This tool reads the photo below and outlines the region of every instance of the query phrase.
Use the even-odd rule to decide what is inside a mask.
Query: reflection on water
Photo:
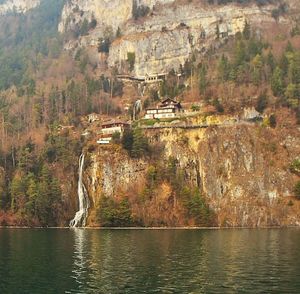
[[[86,282],[86,276],[88,267],[89,267],[88,263],[89,259],[87,255],[88,255],[87,240],[86,231],[82,229],[76,228],[74,230],[74,263],[72,271],[72,275],[71,277],[75,280],[77,288],[79,291],[83,290],[84,286]]]
[[[96,231],[74,230],[74,264],[72,274],[77,286],[70,292],[75,293],[300,293],[300,267],[293,257],[300,256],[295,239],[300,243],[300,232],[296,230],[260,230],[198,231]]]
[[[194,231],[186,230],[103,230],[105,231],[77,229],[73,230],[0,230],[0,293],[88,293],[207,293],[300,293],[300,229],[273,230],[199,230]]]

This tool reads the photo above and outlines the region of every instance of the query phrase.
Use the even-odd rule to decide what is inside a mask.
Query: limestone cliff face
[[[90,20],[93,18],[97,21],[98,25],[97,24],[98,33],[103,31],[107,27],[111,27],[115,33],[118,27],[122,27],[132,16],[133,0],[69,0],[64,7],[62,15],[61,23],[59,25],[59,31],[63,32],[71,28],[75,25],[79,23],[84,19]],[[156,3],[161,2],[167,3],[168,2],[172,2],[175,0],[138,0],[136,5],[146,5],[149,7],[153,7]]]
[[[110,149],[105,150],[105,146],[104,148],[99,148],[98,151],[90,155],[90,164],[88,165],[87,172],[88,176],[87,179],[90,196],[94,206],[96,206],[100,196],[117,197],[119,193],[125,192],[129,189],[135,187],[142,177],[144,172],[147,168],[147,162],[144,160],[134,160],[129,157],[125,151],[120,148],[113,151]]]
[[[98,27],[103,28],[110,26],[115,30],[122,24],[131,18],[132,12],[132,0],[100,0],[102,1],[94,0],[72,0],[67,2],[63,9],[61,22],[59,25],[59,31],[62,32],[71,28],[75,25],[79,23],[84,19],[91,20],[93,16],[98,21]]]
[[[170,129],[162,130],[148,130],[147,135],[152,143],[159,143],[164,145],[163,159],[176,158],[180,168],[185,171],[185,178],[193,187],[198,187],[207,200],[208,204],[215,213],[217,226],[249,226],[300,225],[299,202],[293,198],[293,188],[297,179],[289,170],[289,165],[300,153],[300,131],[296,129],[278,131],[249,124],[243,124],[234,126],[211,127],[207,129],[191,130]],[[138,194],[144,184],[144,178],[150,163],[145,160],[132,160],[123,152],[112,153],[100,150],[92,154],[91,163],[87,170],[87,180],[91,199],[96,204],[101,195],[105,194],[110,197],[117,197],[122,194],[126,196],[126,191]],[[163,219],[173,213],[172,225],[184,225],[180,218],[176,219],[173,207],[167,207],[156,216]],[[166,186],[157,196],[156,200],[168,205]]]
[[[178,69],[189,57],[192,51],[192,47],[189,41],[189,30],[184,28],[177,30],[163,31],[158,31],[150,33],[140,33],[127,36],[113,43],[109,56],[109,64],[112,66],[117,66],[122,73],[122,62],[126,61],[128,52],[135,52],[135,61],[134,76],[145,76],[146,74],[167,73],[172,68]]]
[[[63,10],[59,31],[65,31],[73,28],[85,19],[90,20],[95,17],[98,26],[87,35],[66,44],[66,49],[78,48],[76,46],[96,46],[99,38],[110,30],[114,36],[119,26],[123,36],[114,41],[111,46],[108,59],[109,66],[117,66],[121,73],[126,71],[127,52],[135,53],[135,65],[131,74],[137,76],[167,72],[172,69],[178,69],[191,55],[193,51],[205,52],[212,45],[216,42],[216,28],[219,27],[219,43],[228,36],[233,35],[243,30],[246,20],[258,27],[264,27],[266,23],[271,23],[275,21],[271,16],[271,12],[277,6],[269,5],[259,7],[253,4],[245,6],[232,4],[223,6],[213,6],[192,2],[177,2],[173,0],[143,0],[137,1],[138,5],[147,5],[151,10],[148,16],[134,20],[132,14],[133,0],[114,0],[110,1],[104,0],[99,1],[93,0],[73,0],[67,2]],[[280,21],[286,21],[283,17]]]
[[[177,70],[191,55],[193,51],[204,52],[217,41],[216,30],[218,26],[220,34],[218,42],[222,42],[223,38],[233,35],[243,30],[246,21],[250,22],[258,26],[266,22],[275,22],[271,17],[271,11],[274,6],[258,7],[254,5],[243,7],[235,5],[219,6],[213,8],[196,4],[190,4],[188,5],[164,6],[163,8],[154,10],[152,14],[140,23],[134,23],[130,22],[126,24],[124,37],[114,42],[111,47],[108,61],[110,66],[118,66],[120,71],[122,71],[122,64],[127,58],[127,52],[135,52],[136,62],[134,70],[132,74],[138,76],[144,76],[148,74],[163,73],[173,69]]]
[[[299,130],[294,133],[280,135],[269,129],[263,129],[249,125],[241,125],[241,126],[210,128],[206,130],[183,132],[165,132],[159,139],[166,142],[166,151],[169,155],[177,157],[179,163],[186,172],[187,179],[198,185],[217,215],[217,223],[222,226],[259,226],[300,224],[300,216],[295,207],[288,207],[286,201],[287,197],[292,196],[295,178],[288,169],[289,164],[297,157],[300,151],[300,138]],[[176,137],[185,136],[189,139],[187,145],[176,144]]]
[[[40,4],[40,0],[8,0],[2,4],[0,4],[0,15],[3,15],[10,12],[24,13],[31,9],[36,7]]]

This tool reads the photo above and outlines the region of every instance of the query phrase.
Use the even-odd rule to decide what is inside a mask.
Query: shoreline
[[[159,231],[168,230],[195,230],[193,231],[200,230],[234,230],[232,229],[241,230],[253,230],[280,229],[288,229],[295,228],[300,229],[300,226],[278,226],[256,227],[80,227],[76,228],[66,227],[42,227],[10,226],[0,226],[0,230],[3,229],[12,229],[18,230],[23,229],[28,230],[32,229],[33,230],[161,230]]]

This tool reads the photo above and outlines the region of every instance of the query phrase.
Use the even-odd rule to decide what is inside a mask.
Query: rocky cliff
[[[240,226],[244,227],[294,225],[300,225],[299,204],[293,197],[293,188],[297,177],[289,169],[290,164],[300,153],[300,129],[281,128],[276,130],[249,123],[242,123],[234,125],[227,125],[202,129],[181,129],[147,130],[146,132],[151,144],[163,146],[163,152],[160,158],[166,165],[169,158],[174,158],[179,169],[184,171],[184,180],[192,187],[197,187],[205,198],[215,216],[214,224],[218,226]],[[91,154],[91,160],[86,172],[86,180],[90,196],[95,208],[103,195],[116,199],[122,195],[130,198],[134,214],[143,220],[143,224],[191,225],[191,221],[183,217],[183,208],[179,205],[174,204],[170,188],[166,182],[160,186],[154,200],[149,201],[145,206],[139,208],[139,196],[145,187],[145,178],[149,166],[158,164],[149,159],[137,160],[132,159],[122,150],[111,152],[104,147]],[[95,221],[91,216],[90,223]]]
[[[3,15],[10,12],[24,13],[33,8],[34,8],[40,4],[40,0],[7,0],[2,4],[0,4],[0,15]]]
[[[173,68],[178,69],[195,51],[205,52],[213,45],[222,42],[222,40],[243,30],[246,21],[252,23],[255,27],[263,29],[266,25],[274,23],[275,19],[271,17],[273,9],[278,7],[274,4],[259,6],[254,4],[244,5],[231,4],[225,5],[207,5],[193,1],[177,1],[169,0],[163,1],[151,0],[137,1],[137,5],[147,5],[151,11],[145,16],[137,19],[133,18],[133,0],[96,1],[92,0],[86,1],[75,0],[67,2],[64,8],[59,28],[61,32],[67,31],[81,24],[85,18],[90,21],[94,18],[97,22],[96,28],[90,31],[88,35],[83,36],[66,44],[67,49],[73,49],[79,46],[94,46],[98,44],[99,38],[110,32],[110,36],[115,34],[119,27],[122,34],[111,45],[108,60],[109,66],[116,66],[120,72],[128,72],[128,67],[124,66],[128,58],[128,53],[135,53],[135,63],[131,74],[137,76],[167,72]],[[279,21],[289,23],[291,20],[281,16]],[[291,1],[291,8],[295,3]]]
[[[132,18],[132,13],[133,5],[135,0],[100,0],[102,1],[94,0],[71,0],[66,3],[63,10],[61,22],[59,25],[59,31],[62,32],[72,29],[73,26],[79,23],[84,19],[90,20],[93,18],[97,21],[98,25],[98,30],[102,31],[106,27],[111,27],[115,33],[117,28],[123,26],[126,22]],[[140,0],[136,2],[138,6],[143,5],[153,8],[154,5],[158,3],[167,3],[175,1],[173,0]]]

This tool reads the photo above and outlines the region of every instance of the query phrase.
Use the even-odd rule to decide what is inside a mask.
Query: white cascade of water
[[[142,111],[142,102],[140,98],[139,100],[138,100],[134,103],[133,110],[133,119],[135,122],[137,114],[138,113]]]
[[[88,210],[90,206],[90,202],[89,200],[87,191],[85,186],[83,182],[83,173],[84,161],[85,157],[82,153],[79,159],[79,170],[78,189],[79,209],[76,213],[75,216],[70,222],[69,226],[74,228],[75,227],[84,227],[86,224],[86,222],[88,214]]]

